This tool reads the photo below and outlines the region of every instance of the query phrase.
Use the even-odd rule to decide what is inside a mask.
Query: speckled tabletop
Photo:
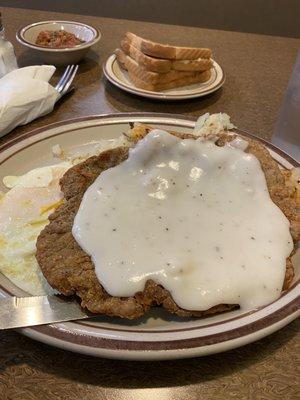
[[[3,8],[2,11],[8,37],[15,43],[20,65],[28,65],[38,62],[29,53],[16,44],[14,37],[16,30],[28,23],[51,19],[77,20],[95,25],[101,29],[103,36],[101,41],[82,64],[75,83],[77,90],[61,102],[51,114],[15,131],[1,139],[1,143],[30,130],[53,122],[84,115],[115,112],[152,111],[198,115],[204,112],[228,112],[237,126],[267,139],[271,137],[279,108],[300,46],[300,41],[295,39],[165,25],[18,9]],[[126,399],[234,399],[300,399],[299,367],[300,337],[298,320],[263,340],[226,353],[197,359],[162,362],[129,362],[98,359],[52,348],[27,338],[13,331],[0,332],[0,400],[70,399],[75,400]],[[202,99],[175,103],[167,103],[148,100],[130,95],[114,87],[103,79],[101,64],[118,44],[122,36],[127,29],[156,40],[173,42],[178,44],[194,46],[204,45],[213,49],[215,58],[225,69],[227,77],[224,87],[217,92]]]

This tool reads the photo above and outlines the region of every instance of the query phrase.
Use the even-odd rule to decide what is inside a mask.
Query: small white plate
[[[132,321],[120,318],[98,317],[88,320],[51,324],[22,329],[20,332],[32,338],[50,345],[77,352],[95,356],[122,359],[149,360],[182,358],[206,355],[232,349],[252,342],[270,334],[286,325],[299,315],[300,275],[300,254],[298,250],[294,264],[296,275],[292,285],[278,300],[261,308],[245,312],[237,310],[205,318],[181,318],[171,315],[159,308],[153,309],[143,317]],[[177,115],[149,113],[130,113],[86,117],[55,123],[25,134],[0,146],[0,190],[7,190],[2,184],[3,177],[7,175],[20,175],[31,169],[57,162],[51,153],[52,145],[59,144],[68,152],[75,152],[84,146],[92,146],[100,140],[117,138],[128,129],[131,122],[139,122],[166,129],[190,132],[195,125],[195,119]],[[290,168],[299,164],[277,148],[260,139],[256,139],[265,144],[274,159],[283,168]],[[14,296],[26,296],[25,292],[15,285],[0,273],[0,297]],[[247,133],[241,132],[244,136],[254,137]]]
[[[107,60],[103,66],[103,71],[107,79],[114,85],[130,93],[149,98],[163,100],[179,100],[190,99],[205,96],[219,89],[225,83],[225,73],[219,64],[213,61],[212,73],[210,79],[204,83],[198,83],[190,85],[158,92],[150,91],[138,88],[131,81],[127,72],[121,68],[116,58],[115,54],[112,54]]]

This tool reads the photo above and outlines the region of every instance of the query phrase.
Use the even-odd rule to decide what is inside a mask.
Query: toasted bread
[[[149,56],[145,54],[138,48],[131,44],[129,40],[126,38],[121,41],[121,49],[129,56],[135,60],[138,64],[142,66],[146,69],[150,71],[161,73],[166,73],[172,70],[185,71],[203,71],[207,70],[211,68],[213,63],[211,59],[184,60],[180,60],[174,61],[166,59],[161,59]]]
[[[121,42],[121,48],[125,54],[129,56],[136,61],[136,62],[147,70],[159,73],[164,73],[169,72],[172,68],[172,61],[165,59],[160,59],[149,56],[142,53],[140,49],[136,47],[132,44],[130,42],[126,37]]]
[[[211,75],[210,69],[207,71],[194,73],[193,75],[183,78],[179,78],[175,80],[170,82],[160,83],[153,84],[153,83],[146,82],[141,79],[135,75],[129,72],[129,75],[132,82],[137,87],[145,90],[157,92],[185,86],[197,83],[203,83],[209,80]]]
[[[199,71],[199,72],[208,70],[212,68],[213,64],[213,63],[212,59],[199,59],[201,58],[194,60],[183,60],[173,61],[172,64],[172,68],[173,70],[184,71]]]
[[[124,53],[121,49],[117,49],[115,52],[117,59],[122,67],[129,71],[130,77],[134,76],[139,80],[141,80],[150,85],[163,85],[175,81],[182,80],[182,84],[184,85],[184,79],[197,77],[202,73],[191,71],[178,71],[172,70],[166,73],[159,73],[146,70],[145,68],[141,66],[133,59],[129,56]]]
[[[130,32],[126,33],[126,37],[133,46],[137,48],[143,53],[150,56],[164,59],[175,60],[195,60],[200,58],[211,59],[211,50],[207,48],[199,48],[185,47],[173,46],[166,44],[157,43],[149,40],[144,39]]]

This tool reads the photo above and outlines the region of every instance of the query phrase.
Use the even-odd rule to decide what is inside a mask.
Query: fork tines
[[[59,94],[60,93],[61,96],[67,92],[71,85],[73,81],[78,69],[78,65],[68,65],[65,70],[62,76],[59,81],[55,87],[55,88]]]

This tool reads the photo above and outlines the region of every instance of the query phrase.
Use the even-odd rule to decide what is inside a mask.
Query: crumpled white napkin
[[[17,126],[26,124],[35,119],[52,111],[55,103],[59,95],[57,91],[48,82],[54,73],[56,68],[53,66],[31,66],[17,69],[9,73],[0,79],[0,136],[2,136],[10,131]]]

